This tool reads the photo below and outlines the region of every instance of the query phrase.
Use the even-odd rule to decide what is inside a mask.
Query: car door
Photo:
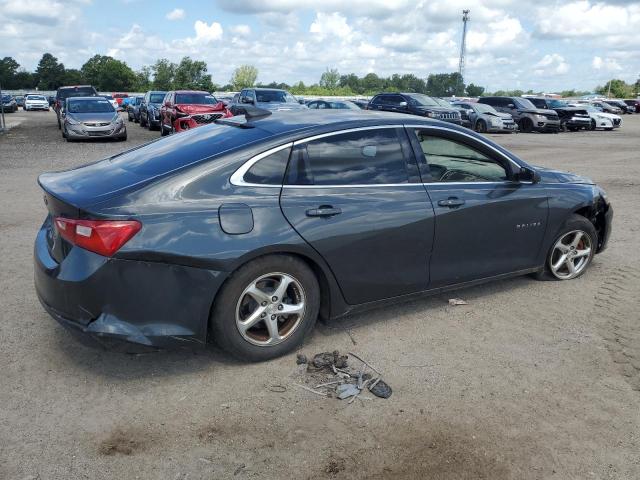
[[[407,129],[415,149],[427,189],[435,211],[435,235],[430,267],[431,287],[450,285],[538,267],[537,260],[547,225],[548,209],[548,191],[544,185],[517,181],[520,166],[498,150],[474,136],[440,127]]]
[[[432,245],[434,212],[425,189],[420,180],[415,159],[404,129],[392,126],[378,126],[331,133],[296,142],[289,164],[280,200],[282,211],[291,225],[326,261],[332,270],[348,304],[359,304],[425,290],[428,285],[428,263]]]

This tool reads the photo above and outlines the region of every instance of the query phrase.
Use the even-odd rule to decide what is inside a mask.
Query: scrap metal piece
[[[346,383],[348,384],[342,384],[337,386],[336,389],[337,397],[340,399],[345,399],[359,394],[360,391],[355,384]]]

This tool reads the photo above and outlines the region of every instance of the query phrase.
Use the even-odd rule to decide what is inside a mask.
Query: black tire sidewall
[[[263,361],[278,357],[291,351],[303,343],[304,339],[313,329],[317,319],[320,305],[320,290],[316,276],[306,263],[292,256],[286,255],[270,255],[258,258],[242,266],[227,279],[216,298],[210,317],[210,330],[213,340],[223,349],[241,360],[250,361]],[[258,346],[251,344],[242,337],[236,326],[235,311],[238,299],[246,287],[253,281],[263,275],[275,272],[286,273],[296,278],[301,284],[305,292],[306,309],[304,317],[301,322],[291,336],[281,343],[270,347]]]
[[[570,280],[577,279],[585,273],[589,268],[594,257],[598,242],[597,232],[594,226],[589,220],[582,216],[577,214],[573,214],[567,220],[554,238],[549,249],[546,254],[544,271],[542,273],[542,279],[549,279],[559,281],[565,281],[554,276],[550,269],[551,254],[554,246],[559,239],[568,232],[575,230],[581,230],[585,232],[590,236],[591,242],[591,252],[589,257],[587,266],[582,270],[580,274]]]

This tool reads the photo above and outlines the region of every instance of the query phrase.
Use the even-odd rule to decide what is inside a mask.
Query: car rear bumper
[[[37,235],[34,247],[34,279],[37,295],[45,309],[52,317],[66,328],[87,338],[87,343],[132,351],[142,351],[150,349],[187,347],[206,344],[208,320],[212,301],[225,276],[220,272],[180,265],[103,257],[78,247],[72,247],[64,260],[58,263],[50,254],[47,236],[49,221],[47,220]]]

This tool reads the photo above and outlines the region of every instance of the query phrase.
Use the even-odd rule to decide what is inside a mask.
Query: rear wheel
[[[481,133],[485,133],[487,130],[487,125],[485,121],[483,120],[478,120],[476,124],[476,129],[475,127],[476,132]]]
[[[286,255],[272,255],[257,259],[241,267],[230,276],[218,295],[210,319],[212,336],[218,345],[238,358],[251,361],[262,361],[280,356],[292,350],[301,344],[308,333],[313,329],[318,315],[320,299],[318,282],[313,272],[302,260]]]
[[[144,128],[145,127],[147,126],[145,118],[142,114],[140,114],[139,123],[140,126]]]
[[[525,117],[519,121],[520,130],[525,133],[529,133],[532,132],[533,128],[533,123],[531,119]]]
[[[597,244],[597,233],[592,223],[584,217],[574,214],[565,223],[547,255],[544,270],[537,274],[538,279],[568,280],[576,278],[582,275],[590,264],[593,258]]]

